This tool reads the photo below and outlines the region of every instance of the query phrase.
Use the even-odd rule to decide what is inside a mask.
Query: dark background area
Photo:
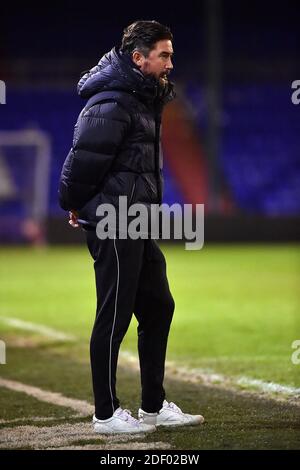
[[[37,217],[31,213],[31,199],[37,196],[29,194],[31,171],[35,164],[32,150],[2,146],[0,133],[0,156],[8,169],[17,189],[13,195],[0,196],[0,212],[4,222],[0,238],[10,241],[14,238],[7,228],[22,218],[52,227],[55,219],[55,234],[65,225],[66,214],[58,207],[56,194],[60,169],[71,144],[74,124],[84,103],[76,94],[76,85],[81,72],[94,66],[104,53],[120,44],[123,28],[136,19],[155,19],[169,26],[174,34],[174,70],[172,77],[178,92],[178,102],[167,109],[164,123],[166,131],[163,141],[166,183],[165,202],[205,203],[209,239],[248,239],[250,226],[256,226],[257,239],[283,239],[298,239],[298,219],[300,212],[300,107],[291,103],[292,82],[300,78],[299,47],[300,41],[299,10],[297,1],[261,2],[240,2],[232,0],[207,0],[177,5],[173,2],[135,2],[104,4],[100,2],[7,2],[1,6],[0,51],[0,79],[7,83],[6,105],[0,107],[0,130],[7,132],[34,129],[47,135],[51,144],[47,204],[47,210]],[[20,238],[28,238],[20,224]],[[190,157],[185,166],[186,152]],[[259,227],[266,227],[258,235]],[[27,173],[26,179],[18,177]]]

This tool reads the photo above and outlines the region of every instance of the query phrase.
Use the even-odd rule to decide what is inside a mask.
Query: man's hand
[[[70,210],[72,211],[69,211],[69,223],[73,228],[77,228],[79,227],[78,220],[78,212],[74,210]]]

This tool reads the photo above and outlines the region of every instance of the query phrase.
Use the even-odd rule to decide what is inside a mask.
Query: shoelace
[[[173,402],[169,402],[167,406],[169,408],[172,410],[177,411],[177,412],[182,414],[183,413],[181,409],[174,403]]]
[[[117,417],[118,416],[125,421],[129,422],[130,423],[135,426],[137,426],[139,425],[139,421],[133,417],[130,410],[126,409],[122,409],[117,413]]]

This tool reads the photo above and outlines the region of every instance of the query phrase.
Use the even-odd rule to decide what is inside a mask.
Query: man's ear
[[[139,67],[141,67],[143,63],[144,56],[137,50],[133,52],[132,57],[133,62]]]

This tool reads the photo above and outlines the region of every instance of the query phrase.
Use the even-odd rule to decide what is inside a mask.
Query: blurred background
[[[298,2],[289,0],[270,3],[254,0],[250,2],[211,0],[188,2],[184,8],[172,2],[129,2],[111,6],[90,0],[87,6],[74,1],[30,3],[5,2],[1,7],[0,52],[0,79],[6,84],[6,104],[0,105],[0,241],[40,244],[83,240],[80,231],[71,230],[66,221],[67,214],[58,207],[57,188],[61,168],[72,142],[74,124],[85,101],[77,96],[76,86],[81,72],[94,66],[106,51],[120,44],[123,28],[137,19],[155,19],[169,26],[174,34],[174,71],[171,79],[175,82],[178,98],[166,107],[164,116],[163,141],[165,180],[165,203],[205,203],[205,241],[286,241],[299,239],[300,188],[300,106],[292,103],[292,82],[300,77],[299,48],[300,40]]]
[[[175,433],[167,439],[178,449],[221,448],[299,448],[299,429],[300,365],[292,359],[300,333],[300,249],[300,106],[292,103],[292,83],[300,78],[300,19],[298,2],[290,0],[271,2],[264,1],[205,0],[194,2],[83,2],[53,0],[49,2],[2,2],[0,9],[0,102],[0,138],[0,340],[6,347],[6,365],[0,366],[0,416],[7,420],[4,427],[20,418],[22,426],[32,419],[50,418],[54,412],[65,420],[67,409],[45,403],[11,389],[1,377],[93,403],[89,359],[89,341],[96,305],[93,264],[84,243],[84,231],[70,228],[67,213],[60,209],[57,198],[58,180],[64,160],[72,144],[74,124],[86,101],[77,96],[76,86],[81,73],[93,67],[106,52],[120,45],[123,28],[137,19],[157,20],[169,26],[174,34],[174,71],[171,76],[176,86],[177,98],[165,108],[162,138],[164,158],[165,191],[164,203],[205,203],[204,246],[202,250],[186,251],[180,242],[160,244],[167,261],[168,278],[176,306],[168,346],[168,360],[177,380],[167,383],[171,399],[190,412],[203,412],[207,421],[205,432]],[[135,410],[139,394],[138,374],[132,375],[132,364],[137,364],[136,323],[134,317],[121,348],[119,390],[127,408]],[[231,389],[257,391],[256,398],[246,397],[239,403],[238,394],[224,394],[227,386]],[[10,447],[24,447],[24,430],[17,427],[17,437]],[[256,399],[262,396],[288,400],[282,405]],[[195,385],[181,383],[183,369],[190,374]],[[294,400],[298,401],[298,409],[286,407]],[[203,386],[209,382],[220,389]]]

